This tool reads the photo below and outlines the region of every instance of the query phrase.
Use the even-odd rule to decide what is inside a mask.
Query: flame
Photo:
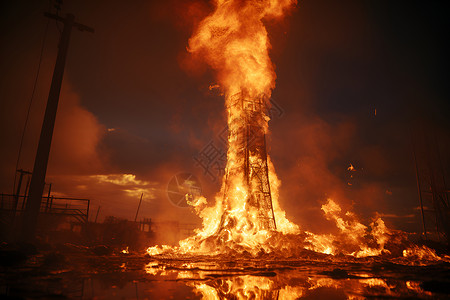
[[[280,184],[265,146],[265,136],[268,132],[268,117],[266,110],[276,77],[269,55],[270,44],[263,20],[279,18],[297,1],[291,0],[237,1],[216,0],[215,10],[200,23],[196,31],[189,41],[188,52],[200,57],[216,71],[218,83],[209,88],[220,88],[225,98],[229,134],[226,171],[220,192],[216,197],[214,206],[209,207],[205,198],[201,197],[188,202],[203,220],[203,228],[196,231],[196,235],[179,242],[179,247],[173,248],[166,246],[149,248],[148,253],[154,255],[163,253],[169,249],[182,253],[219,254],[231,250],[239,252],[246,251],[254,255],[282,249],[291,250],[292,245],[327,254],[343,253],[359,257],[382,254],[384,250],[385,235],[389,233],[381,219],[374,221],[371,234],[376,243],[376,247],[370,247],[363,241],[368,228],[359,222],[353,214],[348,211],[343,217],[337,203],[330,199],[322,208],[327,219],[334,221],[341,233],[339,237],[328,235],[315,235],[306,231],[302,236],[299,227],[288,220],[278,201],[278,191]],[[345,236],[346,246],[342,247],[338,240]],[[269,209],[261,209],[262,203],[268,203]],[[264,145],[249,149],[251,143]],[[264,176],[268,177],[268,184],[260,178]],[[260,191],[262,186],[266,186],[266,194]],[[355,171],[352,164],[347,170]],[[253,169],[248,166],[259,166]],[[264,168],[262,173],[256,173]],[[253,140],[249,142],[249,135]]]
[[[340,206],[332,199],[328,199],[326,204],[322,205],[322,210],[328,220],[334,221],[335,225],[339,229],[339,233],[335,235],[317,235],[308,232],[308,240],[311,245],[306,247],[307,249],[327,254],[344,254],[359,257],[375,256],[383,254],[390,254],[389,250],[383,248],[393,233],[385,226],[384,222],[380,217],[376,217],[368,227],[359,222],[355,214],[349,211],[343,213]]]
[[[128,246],[120,252],[123,254],[129,254],[129,247]]]
[[[188,50],[192,55],[200,57],[216,71],[218,83],[211,85],[209,89],[220,88],[224,96],[228,115],[228,127],[229,133],[226,171],[220,192],[216,198],[215,206],[207,207],[205,198],[193,199],[190,203],[203,220],[203,228],[196,231],[196,235],[180,242],[179,252],[219,253],[231,249],[242,251],[246,249],[257,253],[271,236],[275,228],[282,233],[298,233],[298,226],[288,221],[278,202],[278,188],[280,184],[269,156],[265,153],[265,136],[268,132],[268,124],[269,118],[266,112],[276,76],[269,55],[270,44],[263,20],[279,18],[297,1],[293,0],[234,1],[216,0],[215,10],[200,23],[194,35],[190,38]],[[261,166],[269,180],[266,185],[267,193],[261,193],[257,170],[248,168],[249,165]],[[249,132],[251,126],[253,142],[264,143],[264,147],[248,150],[249,139],[247,134],[246,147],[243,136]],[[260,208],[262,201],[271,207],[265,211]],[[160,253],[160,249],[153,247],[148,253]],[[248,118],[251,111],[251,120]]]
[[[202,21],[189,41],[188,51],[194,56],[201,57],[216,73],[218,82],[211,85],[209,89],[219,89],[224,98],[227,112],[228,138],[227,164],[220,192],[215,196],[215,204],[210,206],[204,197],[193,198],[188,196],[188,202],[202,220],[202,228],[196,230],[195,235],[181,241],[176,248],[165,245],[147,248],[147,253],[152,256],[168,253],[185,254],[219,255],[225,253],[239,254],[246,253],[256,256],[276,251],[291,256],[313,251],[327,255],[337,255],[341,254],[358,258],[382,255],[392,255],[393,249],[398,252],[405,249],[402,259],[407,260],[414,255],[420,259],[433,257],[433,253],[419,255],[423,249],[408,248],[405,244],[405,236],[399,232],[388,229],[380,217],[376,216],[368,226],[361,223],[352,211],[343,211],[334,199],[329,199],[321,208],[326,219],[335,224],[338,233],[318,235],[307,231],[303,231],[296,225],[288,220],[279,203],[278,191],[281,183],[278,179],[270,157],[266,152],[265,137],[269,132],[267,108],[270,104],[268,100],[275,85],[276,74],[269,56],[270,43],[263,21],[280,18],[295,4],[296,0],[215,0],[215,10]],[[216,290],[207,285],[203,284],[195,288],[208,298],[217,298]],[[351,163],[347,169],[352,173],[357,170]],[[380,284],[368,279],[367,284]],[[270,209],[260,209],[264,205],[268,205]],[[257,286],[263,286],[267,283],[259,282]],[[149,268],[150,272],[155,272],[154,268]],[[184,273],[180,276],[190,276]]]
[[[435,250],[431,249],[424,245],[419,246],[417,245],[413,245],[403,250],[403,257],[397,260],[398,263],[409,265],[416,265],[423,266],[440,261],[444,261],[449,262],[449,258],[445,256],[441,257],[436,254]]]
[[[205,18],[199,25],[196,31],[189,41],[188,51],[199,56],[217,72],[218,81],[225,92],[227,100],[233,95],[246,90],[251,98],[264,93],[269,96],[275,84],[275,74],[273,65],[269,57],[270,44],[263,20],[279,18],[297,1],[293,0],[266,0],[260,1],[215,0],[215,11]]]

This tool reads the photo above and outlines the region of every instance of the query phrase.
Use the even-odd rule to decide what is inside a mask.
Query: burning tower
[[[270,42],[263,21],[280,19],[297,2],[293,0],[271,0],[229,1],[219,0],[214,2],[215,10],[199,23],[194,34],[189,40],[188,51],[192,54],[192,58],[207,63],[216,73],[217,84],[225,98],[225,107],[227,111],[228,139],[227,162],[221,189],[214,206],[207,207],[206,199],[197,199],[192,204],[203,220],[203,228],[197,231],[197,235],[179,242],[181,251],[190,252],[218,252],[243,248],[256,250],[267,244],[267,240],[274,231],[285,233],[297,231],[298,227],[286,218],[278,203],[278,181],[266,149],[266,140],[269,118],[267,112],[271,93],[275,86],[276,73],[269,56]]]
[[[239,216],[234,216],[229,212],[240,208],[234,201],[233,197],[240,197],[239,204],[244,204],[244,209],[251,213],[247,216],[252,224],[246,224],[261,230],[275,230],[276,226],[271,194],[268,168],[266,144],[266,136],[268,117],[266,113],[268,106],[268,101],[264,94],[254,97],[249,97],[246,93],[240,92],[228,98],[228,124],[229,128],[228,137],[229,148],[228,153],[229,158],[225,175],[223,204],[224,211],[219,229],[220,231],[228,221],[235,223],[234,217],[239,218]]]

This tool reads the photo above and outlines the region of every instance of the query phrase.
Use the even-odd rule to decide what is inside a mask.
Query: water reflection
[[[420,280],[405,280],[403,272],[395,266],[383,276],[376,272],[365,272],[366,265],[351,264],[346,266],[346,270],[332,267],[327,269],[321,264],[300,265],[296,267],[296,262],[292,261],[270,266],[254,267],[235,265],[231,267],[226,264],[218,263],[215,267],[210,264],[203,262],[184,264],[177,262],[159,262],[155,261],[147,264],[145,269],[148,275],[157,276],[159,280],[172,280],[184,282],[187,286],[191,287],[194,294],[202,299],[297,299],[301,298],[316,299],[332,298],[337,299],[363,299],[369,297],[390,297],[395,298],[402,297],[428,298],[434,296],[431,292],[423,290]],[[413,273],[408,276],[414,278]],[[385,268],[381,268],[384,273]]]
[[[71,299],[306,299],[352,299],[375,298],[413,298],[426,299],[447,298],[450,294],[450,263],[440,261],[425,265],[412,265],[402,261],[382,258],[360,259],[327,256],[289,259],[268,257],[259,258],[225,257],[149,257],[126,255],[98,256],[72,255],[71,260],[71,269],[64,265],[59,269],[46,269],[36,266],[28,265],[18,269],[8,269],[10,281],[0,280],[0,295],[18,299],[64,297]]]
[[[199,281],[188,282],[187,285],[194,287],[194,292],[199,295],[204,299],[296,299],[305,297],[312,298],[330,296],[333,298],[358,299],[362,299],[366,297],[410,297],[431,296],[431,293],[425,291],[421,288],[419,282],[408,281],[407,284],[396,281],[389,281],[377,278],[363,279],[342,279],[338,280],[329,278],[319,278],[315,277],[301,278],[291,277],[290,284],[284,283],[285,279],[275,278],[269,278],[247,275],[221,279],[217,279],[209,280],[205,282]]]

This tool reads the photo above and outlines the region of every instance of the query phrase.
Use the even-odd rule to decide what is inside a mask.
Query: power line
[[[61,0],[55,0],[55,4],[52,6],[55,8],[56,12],[56,16],[58,16],[59,17],[62,10],[61,8],[62,8],[63,1]],[[60,28],[58,20],[55,19],[55,24],[61,36],[62,32],[62,29]]]
[[[33,87],[32,93],[30,98],[27,111],[26,118],[21,137],[20,143],[17,160],[16,163],[14,181],[13,190],[13,194],[14,194],[16,187],[17,175],[17,171],[19,167],[20,160],[22,151],[24,138],[25,136],[26,130],[29,120],[32,105],[34,96],[36,91],[38,79],[40,73],[43,56],[44,51],[45,47],[45,43],[48,31],[50,20],[51,19],[48,19],[46,25],[42,42],[39,59],[38,66],[34,82]]]

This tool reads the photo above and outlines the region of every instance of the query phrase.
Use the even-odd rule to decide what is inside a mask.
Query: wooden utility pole
[[[142,200],[143,196],[143,192],[140,197],[139,205],[138,205],[135,217],[134,222],[136,222],[138,215]]]
[[[65,18],[49,13],[43,13],[46,17],[54,19],[64,24],[64,28],[61,35],[59,43],[59,49],[55,66],[42,127],[30,185],[28,199],[23,217],[21,237],[23,241],[30,241],[34,240],[36,227],[42,199],[49,155],[56,116],[60,93],[67,53],[72,27],[75,27],[81,31],[95,32],[93,28],[74,22],[75,17],[71,14],[67,14]]]
[[[94,223],[97,223],[97,220],[101,207],[100,205],[97,210],[97,211]]]

